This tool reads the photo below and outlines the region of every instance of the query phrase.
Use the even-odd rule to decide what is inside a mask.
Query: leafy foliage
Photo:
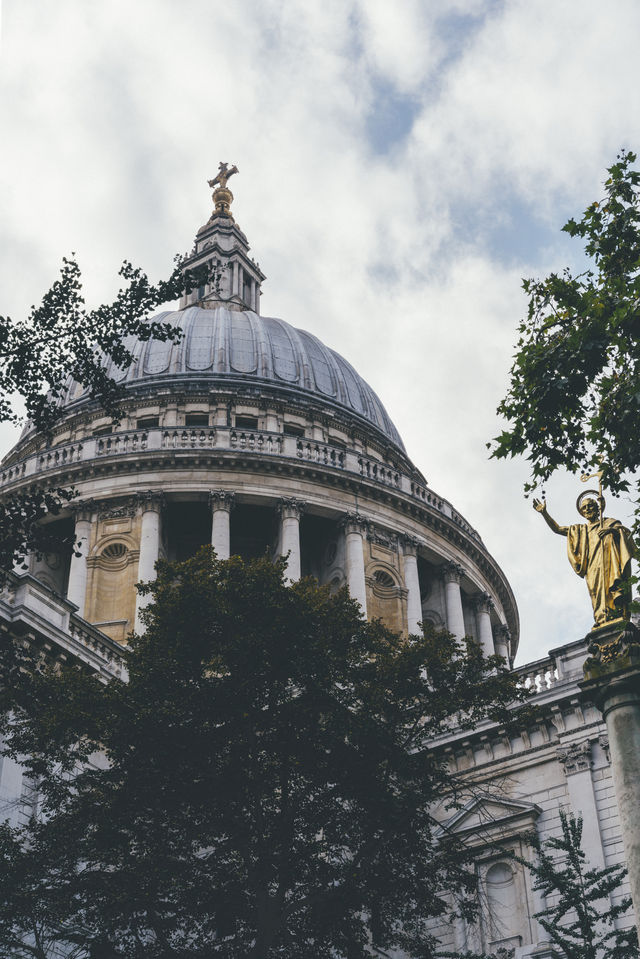
[[[377,622],[368,623],[344,590],[335,595],[307,579],[286,587],[283,562],[217,560],[208,548],[186,563],[159,564],[157,581],[145,587],[154,601],[145,611],[147,632],[134,640],[127,661],[130,681],[102,684],[79,670],[67,669],[53,675],[36,662],[24,663],[34,652],[19,646],[2,653],[6,676],[0,706],[13,755],[30,755],[30,775],[39,782],[43,818],[0,839],[6,866],[0,878],[0,892],[8,904],[0,916],[0,945],[16,942],[16,926],[27,936],[37,915],[42,936],[73,946],[81,957],[266,959],[299,957],[361,959],[397,948],[416,958],[435,954],[426,921],[447,911],[449,893],[459,893],[469,914],[475,886],[471,850],[439,831],[431,812],[435,802],[455,803],[461,785],[431,743],[454,723],[470,729],[487,716],[511,724],[514,702],[526,696],[497,657],[485,661],[476,643],[462,647],[447,633],[404,639]],[[31,913],[9,878],[22,875],[31,895]],[[100,748],[109,760],[106,767],[88,760]]]
[[[123,388],[107,371],[107,359],[122,371],[128,367],[134,359],[126,344],[131,338],[168,340],[179,338],[181,331],[166,323],[148,320],[149,314],[160,305],[175,299],[202,283],[218,284],[219,276],[207,266],[185,272],[178,257],[168,279],[153,284],[142,270],[125,261],[118,273],[125,282],[112,302],[87,311],[83,297],[80,268],[74,258],[64,259],[59,278],[25,320],[15,321],[0,315],[0,422],[18,423],[20,414],[16,400],[21,398],[32,425],[47,436],[63,413],[62,401],[70,381],[74,380],[89,391],[93,399],[117,422]],[[0,570],[6,570],[31,550],[42,553],[47,547],[47,535],[35,525],[47,513],[57,514],[72,497],[71,491],[31,489],[0,502]]]
[[[582,820],[560,812],[561,834],[542,843],[537,835],[530,837],[537,856],[537,862],[517,859],[532,872],[535,878],[534,888],[540,891],[554,903],[535,915],[552,942],[560,947],[567,959],[637,959],[640,955],[635,928],[619,929],[615,927],[616,920],[628,913],[632,904],[628,896],[612,906],[609,901],[610,894],[618,890],[626,875],[626,869],[620,865],[603,868],[589,867],[581,846]]]
[[[579,221],[571,219],[562,228],[572,237],[582,238],[591,267],[575,275],[568,269],[540,280],[528,279],[522,282],[529,299],[527,316],[520,325],[509,389],[498,410],[511,424],[491,445],[494,458],[525,455],[531,464],[531,481],[524,486],[527,493],[544,482],[561,466],[573,472],[604,468],[604,483],[615,492],[628,490],[640,465],[640,174],[633,166],[637,155],[623,151],[608,172],[604,199],[590,204]]]

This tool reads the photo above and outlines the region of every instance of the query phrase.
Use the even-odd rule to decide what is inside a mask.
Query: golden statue
[[[553,532],[567,537],[568,558],[575,572],[586,581],[592,603],[595,623],[594,629],[616,620],[629,620],[631,559],[635,556],[635,547],[629,530],[618,520],[603,516],[605,502],[600,486],[600,491],[586,490],[577,498],[576,508],[586,522],[561,527],[548,513],[545,501],[533,500],[534,508],[541,513],[547,524]],[[583,480],[591,478],[586,475]]]

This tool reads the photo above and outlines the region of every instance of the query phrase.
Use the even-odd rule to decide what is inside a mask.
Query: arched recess
[[[373,568],[369,567],[367,581],[367,612],[370,619],[379,618],[390,628],[396,631],[406,631],[406,598],[408,591],[399,585],[398,578],[398,572],[389,564],[378,562]]]
[[[88,560],[88,594],[87,619],[117,642],[124,642],[128,633],[133,629],[135,614],[136,585],[137,580],[139,551],[133,539],[129,536],[120,533],[102,537],[92,550]]]

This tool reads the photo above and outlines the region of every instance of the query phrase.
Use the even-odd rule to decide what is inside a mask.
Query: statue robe
[[[586,580],[592,603],[595,623],[601,625],[610,620],[628,615],[626,608],[630,599],[629,588],[622,583],[631,574],[630,563],[634,553],[634,547],[629,530],[617,520],[610,518],[603,518],[602,528],[614,530],[601,539],[599,533],[601,528],[599,523],[575,524],[568,527],[567,546],[569,560],[575,572]]]

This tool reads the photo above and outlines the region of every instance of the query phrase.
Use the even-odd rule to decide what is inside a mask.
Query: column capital
[[[557,753],[558,760],[563,767],[567,776],[580,772],[589,771],[592,767],[591,742],[588,739],[578,743],[572,743],[565,747],[558,748]]]
[[[299,519],[304,512],[307,504],[300,500],[293,498],[281,498],[277,504],[277,509],[278,513],[282,519]]]
[[[420,543],[417,537],[407,534],[401,533],[398,538],[403,550],[404,556],[417,556],[417,553]]]
[[[368,520],[361,514],[357,512],[347,512],[340,520],[338,525],[346,533],[358,533],[363,536],[366,531],[368,526]]]
[[[474,609],[478,612],[482,612],[489,613],[494,607],[494,603],[489,593],[483,592],[475,595],[473,598]]]
[[[215,511],[220,510],[231,511],[235,505],[235,493],[227,490],[210,490],[208,496],[210,510],[211,509]]]
[[[460,585],[464,572],[464,568],[459,564],[454,561],[450,561],[441,566],[442,576],[445,583],[453,583]]]
[[[69,504],[69,509],[74,517],[75,522],[90,522],[93,514],[99,509],[99,505],[92,499],[88,499],[81,501],[73,502]]]
[[[136,502],[142,513],[149,511],[160,513],[165,505],[164,493],[161,491],[148,490],[137,493],[135,498]]]

